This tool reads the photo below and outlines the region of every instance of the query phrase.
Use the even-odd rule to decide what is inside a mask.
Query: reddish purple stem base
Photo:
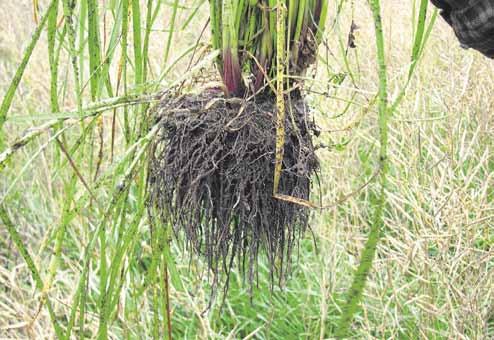
[[[242,83],[242,78],[241,69],[238,58],[234,58],[232,51],[229,47],[223,54],[223,80],[226,87],[228,96],[239,97],[243,97],[245,92],[244,87]]]

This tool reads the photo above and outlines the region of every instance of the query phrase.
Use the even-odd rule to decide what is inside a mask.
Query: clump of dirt
[[[271,97],[257,97],[249,101],[238,99],[227,99],[219,92],[210,91],[203,94],[164,99],[155,112],[160,131],[154,142],[149,165],[150,202],[157,210],[163,222],[172,223],[176,233],[184,234],[191,252],[203,257],[213,274],[213,290],[217,287],[221,274],[226,274],[225,289],[227,289],[229,273],[235,264],[252,285],[256,275],[258,254],[266,253],[273,283],[276,276],[281,280],[289,271],[291,254],[298,240],[308,227],[309,212],[307,208],[273,198],[273,183],[276,133],[275,129],[276,113],[275,100]],[[311,189],[311,178],[318,168],[318,161],[314,152],[312,137],[315,126],[309,116],[308,109],[300,95],[293,95],[287,102],[285,155],[279,190],[281,194],[308,200]]]

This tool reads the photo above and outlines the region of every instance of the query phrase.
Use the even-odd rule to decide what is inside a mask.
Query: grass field
[[[494,339],[494,96],[494,64],[479,54],[461,49],[449,27],[438,18],[407,92],[389,122],[388,153],[390,166],[382,241],[351,333],[354,339]],[[156,236],[152,235],[146,218],[141,170],[131,168],[144,162],[135,156],[143,149],[135,137],[126,135],[126,126],[139,110],[118,109],[113,156],[111,143],[113,109],[106,112],[98,119],[85,120],[89,130],[76,154],[58,147],[54,137],[60,127],[42,133],[40,137],[17,152],[0,173],[0,201],[40,272],[45,288],[39,289],[17,247],[0,219],[0,338],[39,339],[57,337],[46,304],[48,298],[58,324],[67,325],[73,312],[75,322],[72,337],[147,338],[164,336],[166,308],[158,292],[163,290],[162,263],[156,256]],[[317,68],[311,71],[305,87],[321,132],[319,156],[322,164],[319,187],[314,190],[313,200],[339,204],[312,214],[313,235],[307,233],[294,257],[293,273],[283,289],[270,287],[268,272],[261,259],[258,286],[254,288],[252,302],[248,287],[234,271],[228,297],[220,310],[221,298],[207,311],[210,283],[200,260],[190,260],[182,241],[174,240],[165,258],[172,258],[176,266],[169,293],[174,339],[325,339],[332,338],[367,235],[379,182],[366,183],[376,171],[379,147],[376,96],[378,85],[373,17],[366,0],[345,1],[340,14],[335,18],[336,4],[330,4],[329,21]],[[181,79],[189,65],[190,53],[180,57],[201,38],[197,54],[204,55],[209,33],[201,34],[209,16],[206,2],[187,0],[172,17],[166,1],[153,28],[149,46],[149,79],[160,81],[154,87],[160,90]],[[50,69],[47,36],[43,34],[29,63],[10,110],[4,129],[9,145],[27,129],[60,117],[50,113]],[[382,1],[390,99],[397,98],[406,79],[410,61],[417,4],[413,1]],[[36,24],[32,0],[0,1],[0,99],[4,96]],[[59,104],[64,112],[77,112],[70,59],[62,47],[59,70]],[[108,206],[130,171],[133,183],[125,192],[125,203]],[[65,130],[66,140],[75,142],[84,128],[76,122]],[[352,19],[359,28],[354,32],[356,49],[346,49]],[[102,45],[111,45],[111,36],[102,24]],[[209,77],[213,67],[211,62],[197,77]],[[76,296],[86,300],[83,311],[74,301]],[[186,90],[199,91],[193,81],[185,83]],[[177,24],[171,40],[169,26],[173,17]],[[109,72],[112,76],[119,72],[117,64],[111,64]],[[109,296],[112,308],[105,311],[105,298]],[[110,7],[113,1],[101,1],[101,8]],[[88,247],[95,233],[98,237],[94,247]],[[81,90],[89,97],[89,85]],[[129,79],[135,76],[129,65]],[[48,1],[39,1],[44,9]],[[80,280],[85,267],[87,276]]]

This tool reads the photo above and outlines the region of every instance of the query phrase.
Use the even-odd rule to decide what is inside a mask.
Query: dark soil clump
[[[307,208],[273,198],[273,179],[275,155],[276,115],[275,99],[271,97],[256,98],[248,102],[238,99],[226,99],[216,92],[207,92],[200,95],[191,95],[163,100],[156,112],[160,131],[154,143],[149,167],[150,201],[157,209],[163,222],[172,223],[177,234],[184,232],[190,250],[204,258],[213,274],[213,290],[217,285],[220,274],[228,274],[235,263],[252,284],[255,278],[257,259],[260,253],[267,254],[272,280],[276,276],[281,280],[289,270],[291,254],[299,238],[308,228],[309,212]],[[312,141],[314,125],[308,114],[308,108],[299,95],[287,102],[286,139],[282,174],[279,193],[308,200],[311,188],[311,177],[319,167]],[[224,285],[227,290],[228,279]]]

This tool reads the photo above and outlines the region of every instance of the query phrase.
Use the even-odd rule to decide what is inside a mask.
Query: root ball
[[[227,289],[229,273],[236,262],[240,271],[253,285],[259,253],[266,253],[273,284],[275,276],[281,280],[289,271],[291,254],[299,238],[308,228],[309,212],[307,208],[273,198],[273,184],[276,131],[275,127],[276,111],[275,100],[271,97],[258,97],[247,102],[239,99],[225,99],[221,94],[210,91],[199,95],[189,95],[163,100],[156,111],[160,131],[154,142],[149,167],[150,202],[163,222],[172,224],[177,235],[183,233],[191,252],[204,258],[213,276],[213,288],[217,286],[222,273],[226,275],[225,289]],[[312,141],[314,125],[309,117],[307,107],[300,95],[293,96],[287,102],[285,152],[280,187],[281,194],[308,200],[311,189],[311,177],[319,167]]]

